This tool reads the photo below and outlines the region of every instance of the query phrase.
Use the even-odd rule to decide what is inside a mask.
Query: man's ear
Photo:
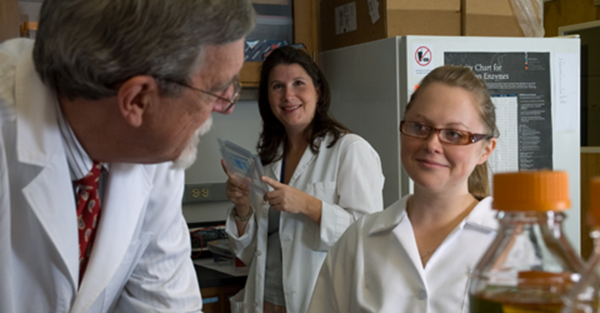
[[[119,108],[122,115],[129,124],[135,127],[138,127],[142,125],[144,112],[149,108],[151,104],[156,102],[159,95],[159,89],[155,79],[150,76],[141,75],[139,76],[134,76],[123,83],[119,88],[117,96]]]

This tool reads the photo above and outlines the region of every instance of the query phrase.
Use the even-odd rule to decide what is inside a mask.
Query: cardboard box
[[[523,37],[524,34],[515,15],[511,4],[511,0],[462,0],[462,35],[467,36],[495,36],[518,37]],[[531,1],[531,4],[538,6],[541,0],[521,0],[524,1]]]
[[[390,37],[406,35],[436,35],[459,36],[461,32],[460,0],[341,0],[321,0],[320,14],[321,30],[320,46],[322,51],[371,41]]]

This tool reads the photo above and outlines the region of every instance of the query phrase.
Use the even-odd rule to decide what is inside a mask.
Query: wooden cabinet
[[[303,43],[306,47],[309,54],[316,60],[316,56],[318,52],[318,0],[289,0],[293,2],[293,15],[294,43]],[[259,82],[259,73],[262,62],[245,62],[240,74],[240,79],[243,87],[257,87]]]
[[[19,37],[20,33],[19,28],[20,20],[20,16],[18,4],[18,0],[0,0],[0,42],[13,38]]]
[[[587,220],[589,212],[589,187],[590,179],[597,176],[600,176],[600,147],[581,147],[581,173],[580,177],[581,207],[580,217],[581,221],[581,255],[587,261],[593,251],[593,241],[590,237],[591,228]]]
[[[201,292],[203,300],[203,313],[212,313],[231,312],[229,299],[236,294],[242,289],[244,288],[244,285],[229,285],[227,286],[223,286],[204,288],[201,289]]]

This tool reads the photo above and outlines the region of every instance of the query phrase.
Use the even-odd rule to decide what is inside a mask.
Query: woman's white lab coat
[[[306,313],[317,276],[329,249],[356,219],[368,213],[383,210],[382,190],[384,181],[379,157],[375,150],[362,138],[353,134],[347,134],[340,138],[334,146],[327,148],[333,137],[329,134],[323,139],[317,139],[320,146],[319,154],[315,154],[307,147],[290,181],[289,185],[317,198],[322,201],[322,210],[321,225],[317,225],[305,215],[282,212],[280,216],[279,231],[281,242],[284,295],[288,313]],[[226,223],[226,229],[236,255],[250,267],[245,289],[231,299],[232,312],[263,312],[263,305],[269,205],[262,198],[261,194],[252,194],[251,199],[256,212],[248,224],[243,235],[239,237],[236,225],[229,213]],[[281,169],[281,159],[265,167],[265,174],[271,178],[279,180]]]
[[[423,268],[411,224],[406,213],[406,202],[409,196],[406,196],[381,212],[367,216],[351,226],[330,252],[319,275],[310,306],[309,312],[344,312],[389,312],[426,313],[469,312],[468,288],[470,280],[470,274],[496,235],[497,223],[494,212],[491,208],[492,198],[484,198],[437,249]]]

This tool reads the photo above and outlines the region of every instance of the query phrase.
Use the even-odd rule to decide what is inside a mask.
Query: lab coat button
[[[259,303],[258,302],[254,302],[254,307],[258,307],[259,305]]]
[[[261,250],[257,250],[256,254],[257,256],[261,256],[262,254]]]
[[[427,298],[427,294],[425,290],[420,290],[417,296],[418,299],[421,300],[425,300]]]

